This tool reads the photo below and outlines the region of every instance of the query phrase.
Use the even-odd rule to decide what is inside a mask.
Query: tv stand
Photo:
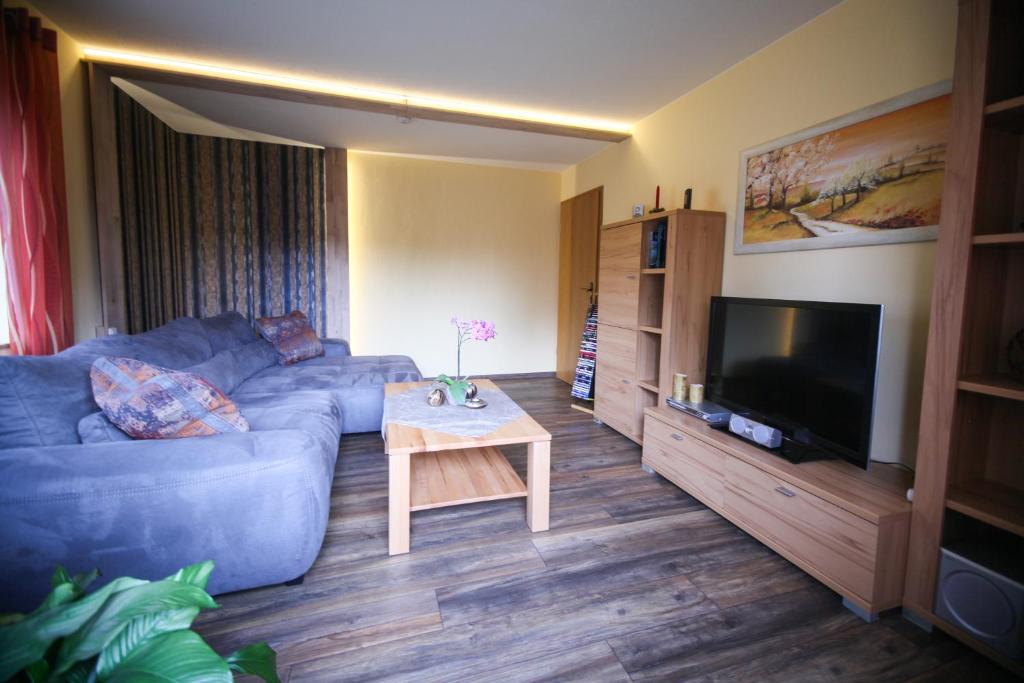
[[[904,495],[911,482],[908,473],[894,466],[874,462],[869,472],[839,459],[809,460],[796,465],[768,450],[710,426],[700,420],[663,405],[646,409],[643,445],[643,465],[675,483],[703,503],[844,597],[844,604],[862,618],[872,621],[881,611],[901,606],[911,507]]]

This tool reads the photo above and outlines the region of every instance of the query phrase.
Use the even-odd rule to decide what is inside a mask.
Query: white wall
[[[956,0],[848,0],[639,122],[631,140],[612,146],[563,173],[562,198],[603,184],[605,222],[627,218],[633,202],[652,203],[655,185],[660,183],[666,208],[681,206],[683,188],[694,189],[694,208],[726,211],[727,226],[723,289],[726,295],[879,303],[886,306],[873,441],[873,458],[911,462],[915,456],[935,242],[738,256],[732,253],[740,151],[878,102],[951,77],[954,52]]]
[[[560,176],[555,173],[350,152],[348,158],[352,351],[358,354],[404,354],[412,357],[426,376],[455,372],[455,331],[449,320],[454,315],[496,322],[497,338],[487,343],[469,342],[463,353],[463,372],[477,375],[554,371],[555,363]]]

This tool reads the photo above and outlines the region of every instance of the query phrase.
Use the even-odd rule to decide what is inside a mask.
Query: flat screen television
[[[782,455],[795,461],[820,454],[836,455],[866,470],[869,460],[876,377],[883,307],[879,305],[719,297],[712,297],[711,305],[706,388],[706,398],[732,411],[783,431]]]

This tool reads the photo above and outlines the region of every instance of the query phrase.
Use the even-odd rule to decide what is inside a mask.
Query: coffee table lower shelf
[[[421,453],[413,455],[410,462],[410,511],[416,511],[479,502],[527,496],[527,487],[498,448],[493,446]]]

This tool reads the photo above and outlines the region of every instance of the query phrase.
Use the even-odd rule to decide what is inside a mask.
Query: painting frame
[[[746,228],[748,161],[752,158],[800,142],[804,141],[949,94],[952,89],[952,80],[944,80],[862,108],[841,116],[741,151],[739,161],[734,236],[734,255],[828,249],[925,241],[934,241],[938,235],[938,225],[902,228],[868,233],[834,235],[823,238],[782,239],[768,242],[744,243],[744,235]]]

